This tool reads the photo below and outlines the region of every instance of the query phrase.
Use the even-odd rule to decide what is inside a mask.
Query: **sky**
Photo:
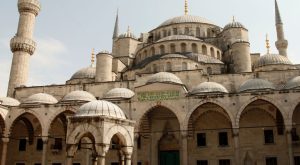
[[[113,27],[117,10],[119,8],[119,14],[120,32],[126,32],[128,25],[137,37],[140,33],[147,32],[156,27],[167,19],[184,14],[184,0],[90,0],[86,1],[78,0],[40,0],[42,5],[42,9],[36,20],[36,24],[34,34],[34,39],[38,45],[37,50],[30,60],[30,64],[29,81],[27,86],[36,86],[56,84],[64,84],[77,70],[90,65],[90,58],[93,47],[97,52],[105,50],[111,51]],[[275,46],[276,36],[275,25],[274,0],[189,0],[189,11],[190,15],[197,15],[208,19],[212,21],[218,26],[223,27],[231,21],[233,16],[249,30],[249,35],[251,46],[251,52],[264,54],[266,53],[265,42],[265,37],[268,32],[271,43],[271,49],[272,53],[277,53]],[[9,40],[16,34],[19,16],[17,9],[17,0],[1,0],[0,6],[0,96],[5,96],[6,94],[12,56],[9,46]],[[300,45],[297,44],[300,37],[300,12],[299,8],[300,4],[300,0],[278,0],[287,40],[289,41],[288,55],[291,61],[296,64],[300,63]]]

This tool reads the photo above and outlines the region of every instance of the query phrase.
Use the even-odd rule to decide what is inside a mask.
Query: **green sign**
[[[153,91],[149,92],[139,92],[137,93],[138,97],[138,100],[141,101],[151,101],[166,100],[170,100],[177,99],[179,96],[179,91]]]

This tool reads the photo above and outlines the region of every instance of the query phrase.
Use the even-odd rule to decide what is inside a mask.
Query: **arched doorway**
[[[282,115],[278,108],[271,103],[267,101],[263,100],[256,100],[246,106],[242,112],[239,118],[239,131],[240,151],[241,155],[247,155],[247,153],[254,156],[250,157],[246,156],[242,157],[242,162],[251,162],[259,164],[264,164],[269,161],[276,162],[279,164],[285,164],[284,160],[288,160],[286,152],[287,152],[287,148],[285,132],[283,116]],[[250,160],[253,158],[255,160]]]
[[[115,134],[111,139],[110,146],[108,151],[106,155],[106,160],[107,164],[112,165],[125,165],[125,160],[126,154],[123,150],[123,147],[126,146],[123,137],[122,139],[122,135]]]
[[[148,164],[171,165],[180,165],[180,126],[177,118],[175,114],[169,109],[162,106],[157,106],[148,111],[140,120],[140,124],[138,134],[139,134],[138,147],[137,145],[138,151],[138,162],[141,162],[143,164]],[[149,156],[139,151],[144,151],[150,153]]]
[[[295,153],[299,153],[300,151],[300,104],[298,104],[293,113],[292,120],[293,127],[291,132],[292,138],[293,148],[295,165],[297,163],[300,163],[300,155],[295,154]]]
[[[41,152],[43,151],[42,128],[38,118],[32,114],[30,113],[25,113],[21,115],[13,122],[13,123],[10,129],[10,134],[7,153],[7,158],[6,162],[12,164],[20,163],[20,164],[24,163],[25,164],[41,164],[42,160],[42,156]]]
[[[188,145],[188,152],[189,158],[188,162],[191,164],[205,164],[209,162],[215,163],[224,164],[233,162],[232,158],[234,154],[234,147],[232,129],[232,122],[229,115],[225,109],[216,104],[212,103],[206,103],[199,106],[191,115],[189,119],[188,126],[188,138],[189,136]]]

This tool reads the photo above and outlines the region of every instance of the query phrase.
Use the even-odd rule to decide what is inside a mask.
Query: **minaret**
[[[119,18],[118,14],[119,16],[118,11],[117,9],[117,13],[115,23],[114,31],[113,36],[113,40],[117,39],[119,35]]]
[[[8,88],[7,96],[13,97],[15,88],[24,85],[26,85],[28,77],[29,65],[29,59],[31,55],[33,55],[36,48],[36,44],[33,40],[33,34],[35,22],[35,19],[38,14],[40,10],[40,4],[39,0],[18,0],[18,9],[20,14],[18,28],[16,35],[11,39],[10,45],[13,56],[10,74],[10,78]]]
[[[288,42],[285,38],[283,27],[282,19],[281,18],[279,9],[278,5],[277,0],[275,0],[275,13],[276,25],[277,35],[277,39],[276,43],[275,43],[280,55],[287,56],[287,52]]]

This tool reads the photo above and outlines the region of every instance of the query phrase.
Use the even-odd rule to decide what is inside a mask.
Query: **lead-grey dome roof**
[[[13,98],[9,97],[0,97],[0,105],[7,106],[19,106],[20,104],[21,103],[17,100]]]
[[[96,70],[96,68],[94,67],[90,67],[92,66],[84,68],[83,68],[78,71],[72,75],[71,79],[91,79],[95,78]]]
[[[129,89],[125,88],[115,88],[113,89],[112,89],[109,91],[104,95],[104,99],[128,99],[132,98],[135,94],[134,92]]]
[[[92,101],[81,106],[74,116],[79,117],[89,117],[104,116],[112,118],[122,119],[126,119],[126,117],[123,111],[116,105],[110,102],[102,100],[95,100],[97,101]]]
[[[288,81],[284,87],[284,89],[295,89],[300,87],[300,76],[296,76],[298,77],[295,77]]]
[[[160,42],[169,41],[178,40],[188,40],[201,41],[201,40],[197,38],[192,36],[182,35],[170,35],[172,36],[168,36],[161,39],[156,42]]]
[[[228,93],[227,89],[222,85],[218,83],[214,82],[204,82],[200,84],[193,88],[190,92],[190,94],[195,95],[201,95],[209,93]]]
[[[62,100],[60,101],[87,101],[87,102],[96,100],[95,95],[94,97],[91,93],[84,91],[73,91],[64,96]]]
[[[230,23],[229,23],[226,25],[225,26],[223,30],[227,30],[231,28],[242,28],[246,29],[244,25],[243,24],[239,22],[234,21]]]
[[[56,104],[58,102],[56,98],[55,98],[51,95],[44,93],[36,93],[38,94],[34,94],[30,96],[21,103],[28,104]]]
[[[204,18],[198,16],[186,15],[181,15],[183,16],[178,16],[167,20],[160,25],[159,27],[167,26],[172,24],[189,23],[198,23],[209,24],[213,25],[215,24],[211,21]]]
[[[273,54],[267,54],[262,56],[261,56],[259,60],[256,62],[254,66],[257,67],[261,67],[269,65],[293,65],[290,60],[286,57],[281,55]]]
[[[257,90],[275,90],[275,89],[274,85],[270,82],[266,80],[262,79],[255,78],[257,79],[252,79],[248,80],[241,85],[239,89],[239,92],[245,92]]]
[[[171,73],[165,72],[161,72],[157,73],[151,76],[150,77],[147,82],[146,84],[157,83],[168,83],[179,84],[183,84],[181,80],[175,75]]]

